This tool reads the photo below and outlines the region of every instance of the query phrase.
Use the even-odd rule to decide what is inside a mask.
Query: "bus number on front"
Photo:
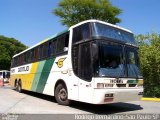
[[[110,80],[110,83],[123,83],[123,80],[117,79],[113,79],[115,80]]]

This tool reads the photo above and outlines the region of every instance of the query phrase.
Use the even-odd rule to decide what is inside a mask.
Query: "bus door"
[[[79,100],[84,102],[91,101],[92,99],[92,91],[93,93],[92,86],[92,74],[93,72],[92,67],[91,52],[91,43],[82,43],[84,44],[80,44],[79,47],[79,57],[78,61],[79,61],[78,65],[78,69],[79,83]]]

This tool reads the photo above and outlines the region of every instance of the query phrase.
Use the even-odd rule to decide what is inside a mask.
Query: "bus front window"
[[[139,66],[139,61],[138,56],[137,49],[133,48],[128,48],[127,46],[126,50],[127,56],[126,54],[127,59],[126,57],[127,61],[127,63],[128,77],[132,78],[136,78],[134,77],[138,78],[142,78],[142,77]]]
[[[114,40],[123,42],[131,44],[136,45],[136,44],[133,34],[129,32],[127,32],[123,30],[109,26],[99,23],[94,23],[93,26],[92,36],[102,36],[107,38],[114,39]]]
[[[120,45],[113,43],[115,44],[111,43],[103,42],[101,43],[100,44],[100,48],[99,52],[100,58],[99,72],[99,76],[116,77],[124,77],[125,75],[124,67],[123,56],[123,47]]]

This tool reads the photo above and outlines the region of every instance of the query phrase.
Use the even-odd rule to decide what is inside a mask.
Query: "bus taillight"
[[[97,88],[104,88],[105,84],[104,86],[104,83],[97,83]]]

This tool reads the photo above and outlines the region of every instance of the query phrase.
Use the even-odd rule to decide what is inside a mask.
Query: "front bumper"
[[[139,88],[135,89],[94,89],[93,98],[93,99],[92,103],[95,104],[106,104],[113,103],[122,102],[135,101],[139,101],[141,99],[143,91],[143,88]],[[106,94],[113,94],[113,97],[106,97]]]

